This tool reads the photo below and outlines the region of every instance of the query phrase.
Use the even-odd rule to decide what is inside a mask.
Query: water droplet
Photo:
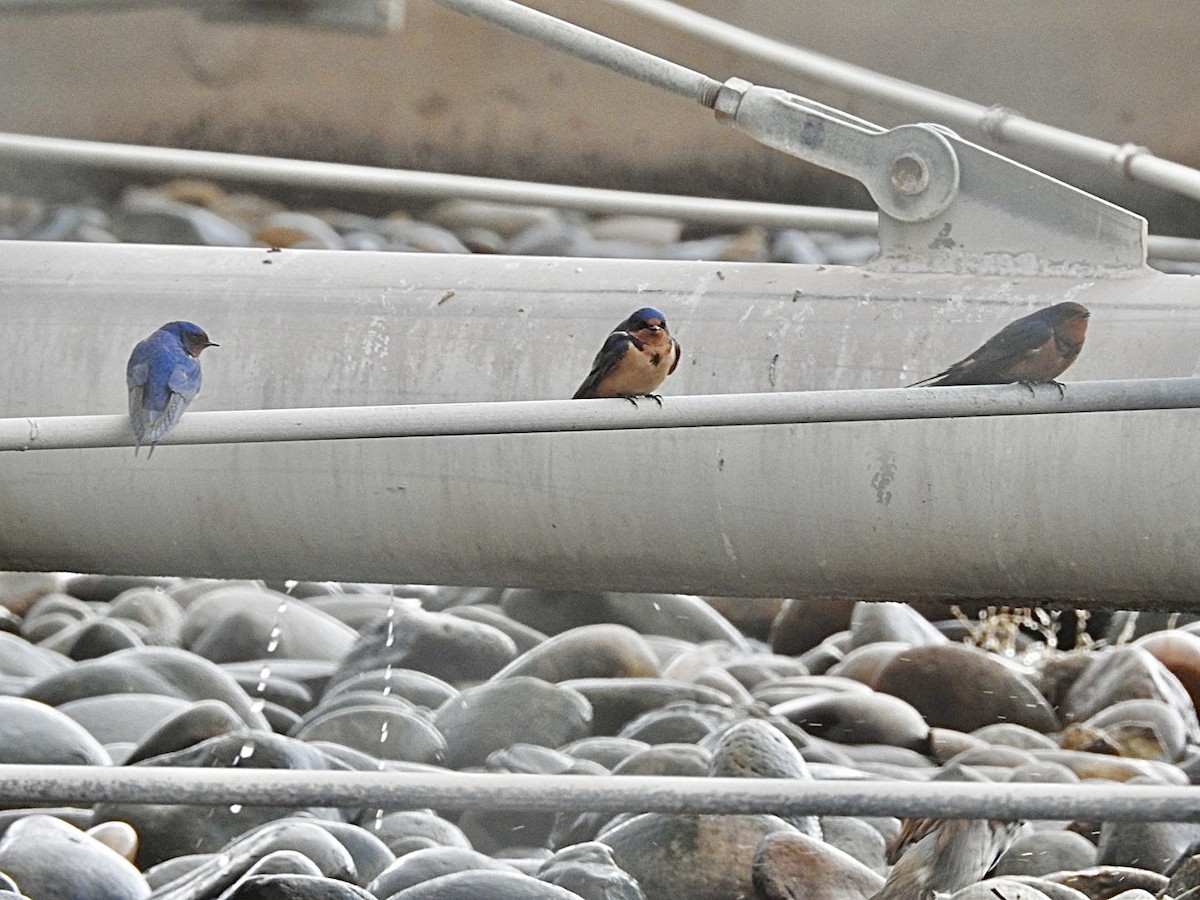
[[[389,728],[388,723],[386,721],[381,725],[380,743],[386,743],[388,738]]]
[[[255,746],[253,742],[247,741],[241,746],[239,753],[239,758],[246,759],[252,757],[255,751]]]
[[[235,815],[240,813],[242,809],[242,804],[234,804],[229,807],[230,812]]]
[[[251,708],[252,712],[261,713],[265,707],[265,702],[261,697],[252,701]],[[261,690],[263,686],[260,683],[259,689]]]
[[[387,613],[387,629],[385,641],[385,646],[390,647],[394,644],[395,617],[396,611],[395,597],[393,592],[391,601]]]
[[[285,593],[290,595],[291,593],[299,583],[297,580],[292,580],[288,579],[290,580],[285,580]]]
[[[266,650],[268,654],[273,653],[277,649],[279,645],[279,641],[278,637],[273,637],[268,642]]]
[[[255,693],[261,694],[266,690],[271,673],[271,667],[265,664],[260,670],[258,682],[255,689]]]

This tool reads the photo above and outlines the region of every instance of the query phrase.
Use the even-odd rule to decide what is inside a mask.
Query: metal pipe
[[[98,802],[362,807],[367,797],[371,806],[453,810],[479,807],[515,811],[565,811],[745,814],[763,811],[780,815],[931,816],[935,817],[1115,821],[1200,821],[1200,787],[1173,785],[1121,785],[1004,783],[922,783],[738,778],[497,774],[426,771],[418,773],[191,768],[1,765],[0,802],[28,804],[94,803]]]
[[[1148,256],[1152,259],[1200,262],[1200,240],[1180,237],[1160,235],[1150,235],[1147,240],[1147,246]]]
[[[433,0],[438,4],[468,16],[484,20],[629,77],[696,101],[709,108],[713,106],[721,84],[708,76],[541,12],[509,0]]]
[[[1200,377],[1071,383],[1061,396],[1055,387],[1026,388],[1020,385],[988,385],[921,390],[881,389],[679,396],[667,399],[660,408],[651,399],[634,406],[623,400],[586,401],[553,400],[197,412],[187,415],[161,444],[214,444],[542,433],[878,421],[1200,408]],[[126,416],[118,415],[0,418],[0,451],[71,449],[133,446]]]
[[[1053,152],[1109,170],[1134,181],[1139,181],[1200,199],[1200,170],[1155,157],[1147,148],[1131,144],[1118,145],[1025,118],[1014,111],[995,106],[987,107],[751,32],[666,0],[607,0],[611,3],[665,24],[722,47],[747,54],[817,82],[896,105],[949,126],[976,130],[1001,143]]]
[[[801,597],[1034,599],[1180,609],[1196,604],[1200,557],[1178,550],[1194,543],[1195,509],[1182,485],[1200,463],[1194,433],[1200,412],[1174,411],[632,431],[163,447],[148,462],[127,448],[51,453],[0,453],[0,509],[22,527],[0,528],[0,569],[483,585]],[[124,367],[132,346],[162,322],[183,318],[198,322],[222,347],[204,354],[205,386],[178,429],[205,411],[558,399],[571,396],[612,326],[646,303],[662,308],[684,348],[683,361],[664,386],[664,404],[562,402],[663,424],[691,396],[892,388],[935,373],[1021,314],[1069,297],[1093,311],[1087,345],[1067,376],[1066,401],[1078,398],[1089,380],[1196,375],[1198,279],[1152,272],[1112,279],[1025,278],[883,273],[853,267],[283,250],[1,241],[0,305],[7,339],[0,363],[5,418],[121,413],[125,407]],[[1063,409],[1056,390],[1044,387],[1037,396]],[[1017,385],[992,394],[1030,397]],[[951,396],[946,388],[902,392]]]
[[[199,177],[437,199],[459,198],[576,209],[594,214],[635,214],[675,218],[697,223],[801,229],[860,235],[877,234],[878,213],[869,211],[614,190],[323,162],[5,133],[0,133],[0,156],[63,165],[78,165],[182,177]],[[1152,258],[1200,262],[1200,240],[1151,234],[1146,245]]]
[[[315,161],[0,133],[0,156],[46,164],[78,165],[179,177],[201,177],[292,186],[438,199],[455,198],[572,208],[595,214],[637,214],[681,218],[696,223],[756,225],[832,231],[853,234],[874,234],[878,220],[875,212],[590,188]]]

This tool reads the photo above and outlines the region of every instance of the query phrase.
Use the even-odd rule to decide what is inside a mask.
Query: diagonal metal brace
[[[717,118],[732,123],[760,143],[861,182],[879,207],[881,254],[873,264],[875,269],[990,274],[1032,274],[1080,277],[1139,272],[1145,267],[1146,222],[1142,217],[970,142],[944,127],[930,124],[910,124],[888,129],[784,90],[759,86],[733,77],[723,84],[713,103]]]
[[[1141,217],[967,141],[940,125],[912,124],[887,129],[787,91],[758,86],[738,77],[721,81],[508,0],[434,0],[441,5],[493,23],[628,76],[701,103],[760,143],[862,182],[879,206],[880,255],[871,265],[875,270],[993,275],[1056,275],[1074,277],[1112,277],[1146,272],[1146,222]]]

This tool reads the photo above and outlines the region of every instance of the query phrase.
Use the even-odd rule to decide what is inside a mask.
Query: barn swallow
[[[1084,342],[1090,313],[1086,307],[1074,302],[1063,302],[1034,312],[1010,323],[971,354],[940,373],[910,385],[944,386],[1019,383],[1026,385],[1048,383],[1056,386],[1062,395],[1063,387],[1055,378],[1071,365],[1079,354]]]
[[[190,322],[175,321],[166,324],[135,346],[127,366],[127,384],[129,395],[129,416],[136,440],[135,457],[143,443],[150,443],[149,459],[157,442],[173,428],[201,387],[201,371],[198,358],[205,348],[217,346],[202,329]]]
[[[649,396],[662,406],[661,397],[653,392],[677,366],[680,358],[680,345],[670,334],[663,313],[653,308],[643,308],[636,311],[613,330],[594,359],[591,371],[575,393],[573,399],[624,397],[636,406],[636,397]]]
[[[910,900],[940,896],[960,890],[984,878],[999,858],[1011,845],[1023,823],[992,820],[958,820],[921,819],[905,820],[902,830],[889,847],[887,860],[892,867],[883,886],[869,900]]]

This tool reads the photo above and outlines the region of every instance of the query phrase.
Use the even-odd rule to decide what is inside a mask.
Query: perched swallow
[[[172,429],[201,387],[201,371],[198,357],[205,348],[216,346],[202,329],[190,322],[176,321],[166,324],[135,346],[127,366],[127,385],[129,393],[129,416],[136,440],[135,457],[143,443],[151,444],[148,459],[153,453],[156,443]]]
[[[870,900],[914,900],[957,891],[984,878],[1013,841],[1023,823],[983,820],[908,819],[888,849],[887,860],[892,866],[884,885]]]
[[[635,397],[650,396],[661,405],[661,397],[653,392],[677,366],[680,358],[680,345],[670,334],[663,314],[654,308],[642,308],[633,313],[610,334],[594,360],[591,371],[575,393],[573,399],[624,397],[637,406]]]
[[[1054,384],[1062,393],[1062,385],[1055,379],[1075,361],[1083,346],[1090,314],[1087,308],[1076,302],[1063,302],[1037,311],[1012,322],[968,356],[939,373],[909,386],[944,386],[1019,383],[1027,385],[1043,383]]]

